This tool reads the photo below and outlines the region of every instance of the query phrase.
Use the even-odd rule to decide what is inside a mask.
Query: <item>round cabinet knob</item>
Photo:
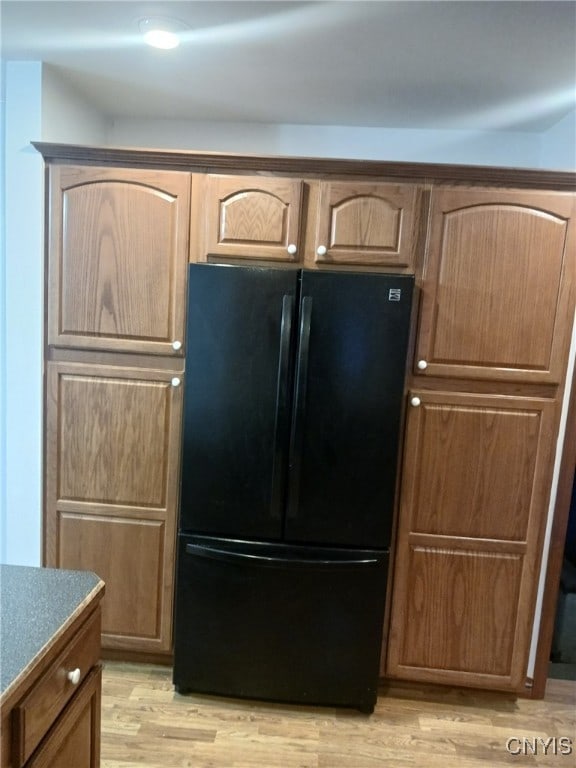
[[[419,397],[415,396],[411,398],[410,402],[413,407],[417,407],[421,405],[421,400]]]
[[[290,244],[287,246],[287,250],[288,254],[293,255],[297,253],[297,246],[294,244]]]
[[[327,251],[327,250],[326,246],[322,245],[321,245],[316,248],[316,253],[318,256],[322,256],[326,255]]]
[[[178,377],[173,377],[171,380],[171,385],[174,387],[179,387],[181,383],[181,379]]]
[[[417,366],[419,370],[423,370],[427,369],[428,365],[427,361],[425,360],[419,360],[417,364]]]
[[[178,340],[176,340],[172,342],[172,347],[175,351],[179,351],[182,347],[182,342]]]
[[[80,668],[75,668],[77,669],[72,670],[67,673],[67,678],[73,685],[77,685],[79,683],[81,675],[81,671]]]

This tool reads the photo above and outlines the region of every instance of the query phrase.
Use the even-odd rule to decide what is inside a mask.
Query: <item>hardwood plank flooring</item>
[[[284,705],[197,695],[180,696],[173,691],[170,667],[112,662],[104,662],[102,709],[102,768],[312,768],[498,768],[502,766],[571,768],[576,765],[576,681],[549,680],[545,700],[515,699],[512,695],[432,686],[419,686],[396,683],[383,687],[373,715],[367,716],[353,710]],[[523,739],[531,740],[525,753],[512,754],[505,748],[509,738],[520,739],[511,745],[514,750],[522,749]],[[564,754],[568,738],[572,743],[571,754]]]

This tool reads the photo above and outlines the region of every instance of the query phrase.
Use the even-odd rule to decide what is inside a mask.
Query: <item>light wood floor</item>
[[[382,689],[374,714],[368,717],[352,710],[281,705],[194,695],[176,695],[171,684],[171,668],[105,661],[103,680],[102,719],[102,768],[352,768],[402,768],[406,766],[422,768],[497,768],[501,766],[540,766],[570,768],[576,765],[576,682],[550,679],[545,701],[515,699],[510,695],[451,689],[434,686],[411,687],[396,684]],[[505,750],[508,738],[533,739],[552,737],[570,737],[574,748],[571,755],[555,754],[551,745],[546,756],[540,741],[537,756],[512,755]]]

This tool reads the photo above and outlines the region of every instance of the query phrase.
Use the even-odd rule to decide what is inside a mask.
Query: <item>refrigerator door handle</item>
[[[260,555],[247,552],[235,551],[199,544],[187,543],[185,548],[186,554],[229,563],[240,563],[248,564],[253,563],[258,566],[282,568],[299,566],[310,568],[331,566],[340,568],[350,566],[359,566],[376,565],[380,562],[377,558],[368,556],[348,559],[314,558],[291,558]]]
[[[303,439],[308,371],[308,366],[312,309],[312,296],[303,296],[301,308],[296,376],[296,384],[292,432],[290,446],[290,480],[287,515],[291,518],[296,517],[299,497]]]
[[[270,513],[272,518],[280,518],[282,514],[282,498],[284,490],[284,478],[285,468],[284,453],[286,442],[286,435],[289,428],[289,376],[293,313],[294,309],[294,297],[290,295],[283,295],[279,348],[279,355],[277,379],[276,404],[274,435],[274,447],[271,494]]]

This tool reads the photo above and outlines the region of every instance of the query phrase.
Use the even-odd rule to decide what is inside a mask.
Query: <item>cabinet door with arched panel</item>
[[[210,260],[215,257],[293,262],[299,262],[302,194],[303,182],[299,179],[275,177],[210,175],[195,177],[195,208],[204,209],[200,213],[200,225],[204,230],[203,246],[198,260]]]
[[[183,342],[188,253],[190,174],[182,172],[63,165],[50,167],[50,217],[48,271],[48,344],[57,347],[167,355],[178,354]]]
[[[421,188],[414,184],[375,183],[343,181],[321,182],[318,206],[315,251],[315,264],[322,265],[385,266],[413,271],[420,224]]]
[[[503,381],[559,383],[564,375],[574,309],[574,296],[576,277],[575,197],[568,193],[505,189],[453,187],[433,190],[432,195],[428,246],[422,285],[419,334],[417,343],[416,372],[425,375]]]

